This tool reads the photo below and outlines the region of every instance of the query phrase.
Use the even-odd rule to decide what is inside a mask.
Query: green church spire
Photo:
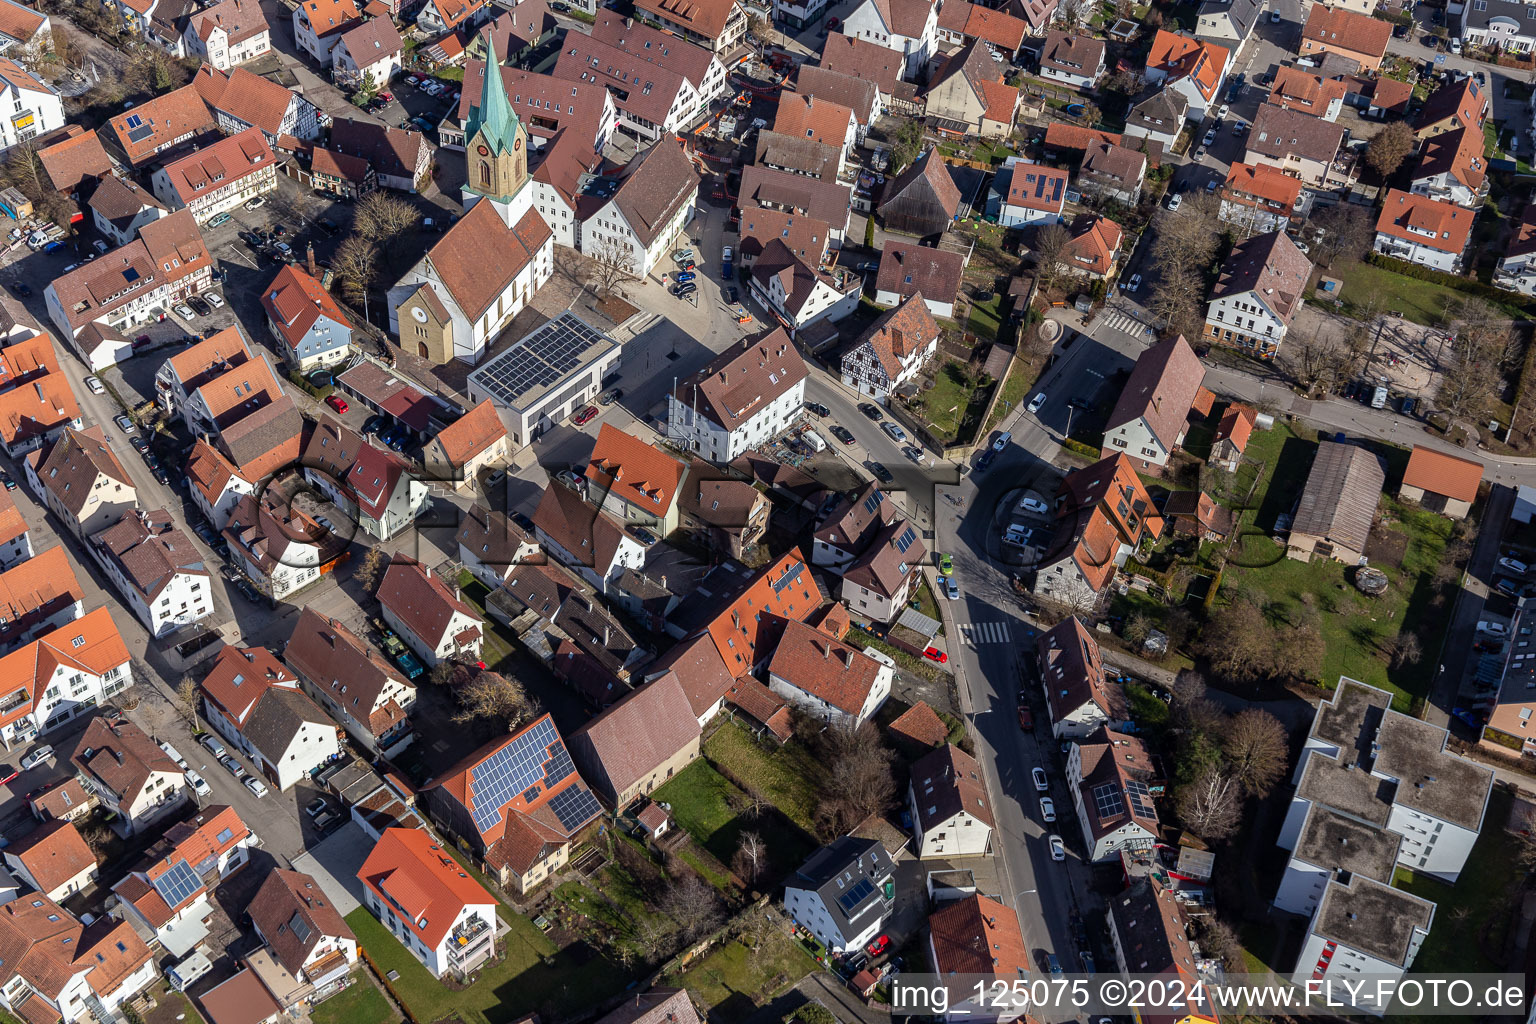
[[[501,63],[495,50],[493,36],[488,26],[486,30],[486,60],[484,66],[484,77],[479,102],[471,105],[466,126],[466,141],[483,132],[483,142],[497,155],[511,152],[520,122],[507,97],[501,73]]]

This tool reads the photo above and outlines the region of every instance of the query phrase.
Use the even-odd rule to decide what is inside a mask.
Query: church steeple
[[[479,198],[491,199],[504,221],[510,226],[526,213],[531,204],[531,192],[525,188],[528,180],[527,130],[518,117],[508,97],[493,37],[487,29],[484,77],[477,101],[471,104],[466,121],[466,155],[468,176],[463,190],[466,209]]]
[[[466,126],[466,139],[474,139],[478,134],[494,155],[512,153],[520,122],[507,97],[501,73],[501,63],[495,49],[494,37],[488,27],[486,33],[486,57],[482,87],[478,103],[471,105]]]

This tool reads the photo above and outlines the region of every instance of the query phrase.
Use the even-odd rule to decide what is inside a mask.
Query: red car
[[[1033,731],[1032,709],[1022,706],[1018,710],[1018,715],[1021,728],[1026,731]]]
[[[14,766],[7,764],[0,764],[0,785],[7,785],[15,780],[19,774],[18,770]]]
[[[588,406],[573,417],[573,422],[579,426],[584,425],[589,422],[597,415],[599,410],[596,406]]]
[[[329,395],[325,400],[326,404],[339,413],[345,414],[348,410],[348,403],[338,395]]]
[[[947,654],[935,647],[929,646],[923,652],[925,658],[938,663],[942,664],[947,662]]]
[[[872,957],[878,956],[881,953],[889,946],[890,942],[889,934],[882,934],[875,940],[870,943],[866,948],[866,952]]]
[[[377,97],[387,103],[392,102],[394,98],[390,92],[379,92]]]
[[[838,29],[841,23],[839,19],[835,17],[827,18],[826,26],[829,31],[834,31]]]

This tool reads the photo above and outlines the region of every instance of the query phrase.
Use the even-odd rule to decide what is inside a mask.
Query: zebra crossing
[[[963,645],[975,647],[986,644],[1011,642],[1010,624],[1006,621],[990,621],[988,622],[976,622],[957,625]]]
[[[1114,329],[1135,337],[1142,337],[1146,329],[1145,325],[1134,317],[1120,309],[1106,308],[1098,318],[1098,322],[1104,323]]]

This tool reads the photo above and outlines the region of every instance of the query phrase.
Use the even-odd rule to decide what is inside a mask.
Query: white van
[[[1384,408],[1387,402],[1389,395],[1388,389],[1384,386],[1376,386],[1370,405],[1374,409],[1380,409]]]
[[[812,430],[806,430],[802,436],[804,441],[811,447],[813,451],[819,453],[825,450],[827,446],[823,438],[816,432]]]
[[[173,988],[180,992],[184,992],[193,984],[212,970],[212,964],[200,947],[166,971],[167,979]]]
[[[161,741],[158,745],[161,750],[176,763],[179,767],[185,771],[190,767],[185,758],[167,741]]]

